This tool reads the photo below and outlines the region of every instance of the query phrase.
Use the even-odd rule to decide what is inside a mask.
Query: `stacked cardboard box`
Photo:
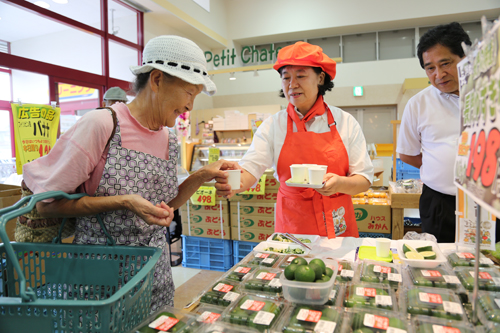
[[[227,199],[216,201],[216,205],[210,206],[194,205],[189,201],[184,205],[180,207],[183,234],[189,236],[205,237],[223,239],[231,239],[231,234],[229,213]]]
[[[8,207],[13,205],[21,199],[21,187],[12,185],[0,184],[0,209]],[[14,241],[14,236],[16,221],[16,219],[12,219],[7,222],[6,227],[6,231],[9,239],[3,240],[0,239],[0,243],[3,241]]]
[[[353,196],[354,210],[359,233],[377,233],[388,234],[392,233],[391,222],[391,209],[390,200],[387,199],[389,196],[387,191],[376,190],[376,191],[369,190],[369,191]]]

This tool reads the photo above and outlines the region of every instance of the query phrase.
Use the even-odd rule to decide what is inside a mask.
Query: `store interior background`
[[[246,113],[286,108],[286,100],[279,97],[280,77],[274,69],[244,71],[245,66],[272,64],[274,60],[244,64],[238,55],[243,46],[257,47],[284,46],[302,40],[322,46],[329,57],[343,57],[343,62],[338,63],[334,90],[326,94],[326,102],[350,112],[360,123],[368,143],[377,143],[384,170],[383,183],[387,186],[392,165],[392,152],[393,136],[391,120],[400,120],[407,100],[430,84],[416,57],[418,38],[430,27],[455,21],[462,23],[473,40],[482,36],[480,20],[483,15],[490,21],[500,17],[500,0],[418,0],[362,0],[354,1],[332,0],[312,0],[307,2],[295,0],[198,0],[148,0],[120,1],[108,0],[108,23],[109,33],[135,44],[140,40],[137,13],[121,3],[144,10],[144,43],[158,35],[172,34],[190,38],[205,51],[220,54],[225,50],[235,48],[237,55],[234,65],[215,67],[209,62],[209,71],[238,68],[234,75],[237,80],[229,80],[230,72],[212,75],[219,91],[212,97],[201,94],[197,97],[191,116],[191,123],[207,121],[215,114],[224,115],[223,110],[241,110]],[[47,75],[15,68],[2,63],[2,52],[97,75],[103,75],[101,38],[89,32],[46,19],[36,13],[16,6],[22,0],[0,0],[0,159],[5,160],[13,157],[9,111],[1,101],[50,104],[49,81]],[[66,86],[78,84],[78,77],[73,80],[61,80],[59,102],[62,109],[62,131],[68,128],[84,113],[100,105],[103,87],[86,84],[87,91],[62,93]],[[65,5],[53,0],[45,0],[50,6],[50,10],[97,29],[101,26],[100,0],[69,0]],[[133,77],[128,67],[138,63],[138,50],[109,41],[109,77],[123,81],[132,81]],[[353,97],[353,86],[363,86],[364,96]],[[193,124],[191,131],[192,138],[199,138]],[[408,216],[418,213],[409,211]]]

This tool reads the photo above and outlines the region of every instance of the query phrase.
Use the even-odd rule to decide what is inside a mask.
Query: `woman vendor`
[[[287,109],[281,111],[265,120],[258,129],[248,151],[239,163],[243,170],[241,176],[243,186],[238,191],[232,191],[225,178],[216,178],[218,194],[229,197],[254,185],[267,168],[273,167],[280,182],[276,211],[275,231],[302,234],[314,234],[331,238],[338,236],[346,236],[359,237],[351,196],[367,190],[373,180],[373,166],[367,152],[365,139],[361,129],[354,117],[340,109],[326,104],[323,97],[326,91],[331,91],[336,73],[336,63],[325,54],[320,47],[303,42],[298,42],[280,50],[274,68],[280,73],[282,86],[281,97],[286,97],[289,103]],[[287,186],[286,181],[291,178],[290,164],[308,164],[327,165],[327,173],[324,177],[324,187],[317,189]]]
[[[218,161],[196,171],[179,186],[177,180],[177,163],[179,149],[176,136],[169,131],[167,127],[174,127],[176,118],[183,113],[192,109],[195,97],[201,92],[212,95],[216,92],[216,87],[207,74],[206,63],[203,51],[192,41],[176,36],[160,36],[150,40],[144,48],[142,66],[130,66],[136,77],[134,84],[136,97],[130,104],[118,103],[112,106],[113,111],[106,109],[94,110],[85,114],[72,128],[62,135],[50,153],[24,166],[24,182],[35,193],[60,190],[69,193],[82,192],[90,195],[77,200],[61,200],[37,203],[38,212],[45,217],[77,217],[75,239],[76,244],[106,244],[106,238],[94,214],[100,214],[108,230],[118,245],[160,247],[163,251],[155,269],[152,297],[151,312],[165,305],[173,306],[174,288],[165,233],[174,215],[173,211],[181,206],[206,181],[227,176],[220,169],[239,168],[234,162]]]

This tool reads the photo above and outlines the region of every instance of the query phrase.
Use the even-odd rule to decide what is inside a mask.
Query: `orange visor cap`
[[[279,70],[282,67],[289,65],[302,66],[319,67],[330,76],[333,81],[336,75],[336,62],[323,53],[323,51],[321,47],[300,41],[292,45],[284,47],[279,51],[276,63],[272,66],[275,70]]]

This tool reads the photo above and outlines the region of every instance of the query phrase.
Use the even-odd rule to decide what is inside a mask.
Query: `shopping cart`
[[[161,254],[161,249],[149,247],[108,246],[90,245],[60,244],[60,236],[57,243],[8,243],[0,244],[0,332],[126,332],[144,320],[150,313],[151,294],[154,276],[154,267]],[[5,228],[7,221],[31,211],[37,202],[47,199],[80,199],[84,194],[69,195],[61,191],[38,194],[23,198],[13,206],[0,210],[0,236],[2,240],[9,240]],[[113,240],[106,231],[109,244],[114,244]],[[102,220],[98,217],[101,227],[106,230]]]

